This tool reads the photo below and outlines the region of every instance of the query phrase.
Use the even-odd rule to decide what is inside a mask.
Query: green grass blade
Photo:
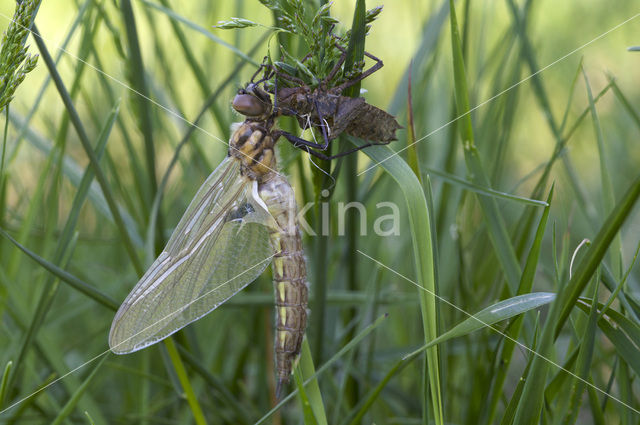
[[[562,310],[555,326],[555,335],[556,338],[574,306],[579,296],[603,258],[616,234],[619,232],[624,222],[633,209],[636,202],[640,196],[640,174],[631,184],[622,198],[608,216],[603,225],[594,239],[585,256],[581,261],[575,271],[567,286],[567,294],[566,299],[562,299]]]
[[[67,283],[75,289],[91,298],[100,304],[114,311],[116,311],[119,305],[114,299],[88,284],[55,265],[45,260],[19,243],[1,228],[0,230],[0,234],[6,238],[27,255],[45,269],[54,275],[59,279]]]
[[[173,31],[178,40],[183,51],[188,64],[195,77],[203,97],[208,97],[213,91],[209,85],[209,79],[199,64],[188,39],[183,31],[178,24],[177,19],[169,19]],[[230,136],[230,130],[224,125],[221,124],[225,122],[225,115],[218,104],[213,102],[210,109],[213,117],[220,125],[223,140],[228,140]],[[168,0],[160,0],[165,9],[169,9],[170,5]],[[248,62],[241,57],[237,65],[243,65]],[[247,56],[250,57],[254,54],[250,51]],[[232,74],[235,78],[238,74]]]
[[[240,58],[258,67],[260,64],[232,45],[221,39],[197,24],[181,16],[169,9],[147,0],[138,0],[143,4],[148,7],[152,8],[167,15],[171,19],[182,23],[193,30],[203,35],[215,43],[227,48]]]
[[[294,377],[302,411],[303,419],[303,423],[307,425],[316,425],[317,421],[314,415],[313,410],[310,403],[304,387],[304,380],[301,375],[300,369],[296,367],[294,370]]]
[[[520,378],[503,415],[500,425],[510,425],[514,422],[514,418],[525,388],[526,381]],[[523,377],[529,375],[532,362],[535,356],[529,356],[527,363],[522,375]],[[536,319],[535,337],[532,346],[537,346],[539,334],[539,314]]]
[[[108,354],[103,356],[101,360],[96,364],[87,377],[77,389],[61,410],[56,417],[51,423],[53,425],[58,425],[64,422],[69,416],[72,412],[76,406],[78,402],[85,392],[87,388],[109,355]]]
[[[624,95],[622,91],[614,79],[610,77],[609,80],[609,85],[613,88],[613,92],[622,104],[624,108],[631,117],[636,126],[640,128],[640,114],[632,105],[628,98]]]
[[[414,70],[419,69],[424,66],[434,53],[440,40],[442,28],[445,24],[449,9],[448,1],[444,0],[437,12],[431,15],[424,25],[420,39],[420,44],[413,56],[413,60],[410,64]],[[407,102],[406,97],[408,93],[408,78],[410,71],[408,66],[402,76],[393,98],[389,104],[388,111],[394,115],[398,114]]]
[[[143,269],[136,252],[129,233],[122,218],[106,178],[101,169],[81,120],[78,114],[50,55],[35,25],[32,31],[40,52],[55,83],[59,93],[78,135],[86,154],[89,158],[108,205],[131,261],[138,275],[142,275]]]
[[[212,388],[215,395],[219,398],[222,403],[233,411],[235,415],[234,420],[241,424],[248,424],[252,423],[249,417],[250,412],[244,404],[233,394],[225,387],[224,383],[209,371],[199,360],[195,358],[193,354],[188,351],[182,346],[178,345],[178,349],[183,360]],[[270,296],[272,302],[272,296]]]
[[[352,414],[347,417],[342,423],[352,425],[356,425],[361,424],[364,416],[373,405],[385,387],[393,377],[406,367],[416,356],[409,356],[397,361],[394,365],[385,375],[380,381],[366,396],[362,398],[360,402]]]
[[[414,261],[419,289],[419,295],[426,344],[437,337],[437,319],[435,315],[436,311],[434,257],[431,233],[430,217],[424,192],[421,185],[413,171],[398,155],[392,156],[393,152],[387,146],[371,146],[365,152],[370,158],[381,165],[384,169],[396,182],[401,189],[406,200],[412,239]],[[433,413],[436,424],[443,424],[442,399],[440,385],[440,372],[437,347],[431,347],[427,351],[429,378]],[[351,139],[358,147],[361,142]]]
[[[42,380],[42,381],[30,395],[17,406],[15,411],[13,415],[7,420],[7,424],[19,424],[21,419],[23,415],[35,402],[37,398],[43,394],[43,389],[50,385],[56,378],[55,374],[51,374]]]
[[[489,187],[490,184],[475,144],[471,119],[465,68],[453,0],[449,0],[450,12],[452,47],[456,106],[457,112],[460,118],[456,123],[461,137],[468,172],[476,184],[480,186]],[[520,267],[500,210],[494,198],[478,197],[488,229],[488,233],[512,293],[515,293],[521,274]]]
[[[79,187],[73,202],[64,228],[56,246],[56,250],[54,257],[53,264],[57,265],[68,262],[66,257],[71,255],[72,250],[68,249],[72,243],[74,237],[73,233],[76,226],[81,207],[85,200],[90,185],[94,175],[90,166],[86,170]],[[43,323],[57,292],[59,282],[52,276],[48,276],[45,286],[45,290],[41,294],[25,337],[19,350],[19,353],[16,359],[16,372],[21,370],[22,362],[32,344],[33,338],[38,332]],[[98,143],[96,155],[100,158],[105,149],[110,132],[118,112],[118,106],[116,105],[102,130]],[[10,382],[11,387],[14,382]],[[61,127],[64,127],[64,121]]]
[[[179,354],[173,341],[173,338],[170,337],[163,340],[169,354],[172,363],[193,414],[193,417],[197,425],[206,425],[206,420],[197,398],[195,394],[191,383]]]
[[[434,169],[426,166],[425,170],[431,174],[439,176],[445,181],[451,184],[478,194],[481,195],[490,197],[503,199],[519,203],[523,205],[538,206],[546,207],[549,203],[539,200],[516,195],[501,191],[496,190],[486,186],[482,186],[451,174]]]
[[[589,106],[598,148],[600,168],[600,176],[602,187],[602,195],[604,211],[606,213],[610,212],[615,206],[614,189],[608,169],[606,158],[604,134],[600,124],[600,120],[594,104],[594,100],[590,84],[585,70],[582,67],[582,74],[585,82],[587,94],[589,102]],[[620,278],[622,273],[622,263],[621,259],[622,245],[620,234],[613,238],[610,254],[611,267],[616,278]]]
[[[411,66],[410,64],[408,77],[407,96],[407,108],[408,112],[407,123],[407,162],[416,175],[421,184],[423,183],[420,167],[420,161],[416,143],[416,139],[414,118],[413,107],[411,77]]]
[[[551,356],[553,341],[558,335],[570,313],[573,309],[579,296],[603,258],[610,243],[614,236],[619,230],[640,195],[640,176],[632,184],[623,198],[609,216],[568,283],[558,294],[556,300],[552,305],[540,339],[529,373],[525,379],[526,383],[515,416],[515,423],[532,424],[537,423],[542,408],[543,398],[543,392],[539,390],[544,386],[550,365],[547,359]]]
[[[594,299],[589,314],[587,323],[582,332],[576,367],[576,376],[571,376],[570,398],[561,401],[567,401],[569,408],[564,417],[563,424],[569,424],[576,423],[585,387],[585,383],[589,379],[592,359],[593,358],[598,318],[597,285],[594,285]]]
[[[4,406],[4,401],[7,391],[7,386],[8,380],[12,370],[13,362],[9,360],[5,366],[5,367],[0,385],[0,406]]]
[[[90,188],[88,198],[95,209],[104,219],[110,222],[114,222],[113,216],[110,211],[109,206],[99,185],[93,183]],[[63,168],[66,177],[73,186],[78,187],[81,182],[85,169],[78,164],[74,159],[66,154],[63,159]],[[32,128],[25,127],[25,137],[34,147],[45,155],[49,155],[55,148],[46,138],[36,133]],[[142,247],[142,240],[136,228],[136,224],[134,218],[128,212],[121,208],[119,210],[124,224],[130,235],[134,246],[138,247]],[[12,112],[11,111],[10,118],[13,124],[21,128],[25,123],[25,119]]]
[[[489,397],[488,416],[488,423],[493,423],[506,379],[510,365],[513,359],[513,354],[520,336],[524,323],[524,317],[519,317],[514,320],[506,331],[507,337],[504,341],[502,348],[499,352],[499,361],[495,364],[499,365],[494,372],[494,376]],[[554,187],[550,190],[547,200],[547,204],[539,222],[534,240],[529,252],[518,289],[517,294],[520,295],[529,293],[533,286],[537,268],[539,267],[540,256],[544,235],[550,212],[550,206],[554,191]]]
[[[448,331],[419,349],[409,354],[409,356],[419,353],[434,345],[439,344],[451,339],[467,335],[477,330],[488,327],[493,328],[492,325],[499,322],[538,308],[552,302],[555,298],[555,294],[544,292],[536,292],[516,296],[496,303],[472,315]]]
[[[637,355],[638,347],[640,347],[640,326],[630,320],[621,313],[609,308],[603,314],[598,320],[598,325],[609,339],[620,355],[636,373],[640,373],[640,356]],[[589,313],[589,306],[581,300],[575,305],[587,313]],[[603,305],[599,303],[598,310],[602,311]]]
[[[305,422],[305,424],[310,423],[314,423],[320,425],[327,425],[327,421],[326,414],[319,385],[316,376],[316,372],[307,339],[305,338],[303,341],[298,367],[296,369],[296,382],[303,406],[303,411],[307,407],[304,405],[308,402],[308,406],[312,413],[313,422]],[[302,391],[305,390],[304,397]]]
[[[92,168],[88,166],[83,175],[79,185],[77,193],[73,200],[70,211],[57,248],[58,257],[62,255],[67,245],[71,239],[77,224],[81,209],[86,199],[93,181],[95,174]],[[95,151],[97,160],[100,161],[106,149],[107,142],[119,113],[120,106],[118,101],[108,116],[98,138]]]
[[[132,90],[135,94],[133,100],[140,130],[143,135],[148,186],[144,193],[144,211],[147,215],[157,191],[155,142],[153,131],[153,124],[150,97],[145,67],[143,61],[135,17],[130,0],[121,0],[120,9],[126,30],[128,46],[128,76]],[[164,246],[163,230],[163,217],[159,212],[156,218],[156,233],[151,235],[158,237],[153,240],[147,242],[155,247],[155,253],[159,254]]]

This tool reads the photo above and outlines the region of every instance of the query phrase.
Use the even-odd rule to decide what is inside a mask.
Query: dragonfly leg
[[[268,62],[268,58],[269,57],[265,56],[262,63],[258,68],[251,78],[250,82],[256,85],[268,80],[272,77],[273,73],[268,71],[272,71],[271,66]],[[258,82],[254,81],[256,78],[264,69],[264,75]]]
[[[307,86],[306,82],[299,78],[286,73],[287,72],[278,72],[274,65],[270,65],[277,78],[278,77],[291,82],[297,85],[298,86]]]
[[[280,130],[278,135],[282,135],[283,136],[296,147],[306,146],[324,151],[328,149],[330,140],[328,131],[328,125],[322,114],[318,102],[315,98],[313,101],[316,112],[323,137],[323,143],[319,143],[311,142],[296,136],[290,133]],[[275,139],[277,140],[277,136]]]
[[[319,149],[326,150],[328,147],[328,142],[323,144],[308,141],[283,130],[278,130],[272,133],[274,141],[275,140],[280,136],[284,137],[295,147],[300,148],[305,147],[309,147],[315,149]]]
[[[356,147],[346,151],[338,153],[339,154],[329,156],[308,150],[308,152],[321,159],[326,160],[331,160],[345,156],[351,154],[368,147],[372,146],[381,145],[385,145],[390,142],[371,142],[360,146]]]
[[[368,147],[378,145],[385,145],[390,142],[371,142],[334,155],[329,155],[313,150],[314,149],[320,149],[323,145],[316,143],[314,143],[298,137],[290,133],[279,130],[274,136],[274,140],[277,140],[277,137],[282,136],[295,147],[299,148],[317,158],[328,161],[348,155]]]
[[[368,69],[356,77],[340,85],[331,89],[339,93],[345,89],[350,87],[358,83],[383,67],[383,63],[382,60],[369,53],[365,51],[364,55],[376,61],[376,63]],[[347,52],[341,47],[337,45],[335,46],[339,49],[343,51],[343,56]]]
[[[342,53],[338,61],[334,66],[329,73],[322,82],[321,86],[326,90],[328,84],[335,76],[344,63],[346,59],[346,50],[345,50],[336,44],[336,48],[337,46],[342,52]]]
[[[329,136],[327,130],[328,125],[322,114],[317,100],[315,98],[313,101],[319,121],[323,137],[324,144],[320,147],[323,151],[327,149],[329,145]]]
[[[286,74],[282,74],[278,73],[274,66],[270,65],[272,72],[269,77],[270,79],[275,73],[276,77],[274,80],[273,99],[274,97],[273,106],[273,110],[277,114],[295,116],[297,115],[295,110],[288,108],[281,108],[278,103],[278,76],[282,77],[286,75],[287,77],[296,78]],[[304,82],[301,83],[304,84]]]

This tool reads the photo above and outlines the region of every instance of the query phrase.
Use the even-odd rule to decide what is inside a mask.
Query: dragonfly
[[[273,129],[276,116],[268,93],[252,82],[244,89],[239,90],[232,103],[233,108],[246,117],[245,121],[236,125],[230,139],[228,155],[209,176],[200,188],[170,237],[166,246],[122,303],[113,320],[109,335],[109,348],[116,354],[132,353],[158,342],[214,310],[261,275],[271,262],[276,305],[275,357],[277,380],[276,395],[288,383],[295,360],[300,352],[306,326],[308,291],[302,241],[296,219],[297,208],[293,189],[285,177],[277,171],[274,145],[283,132]]]

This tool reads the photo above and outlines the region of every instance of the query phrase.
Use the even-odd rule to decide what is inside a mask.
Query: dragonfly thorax
[[[245,175],[255,180],[262,180],[265,175],[275,171],[276,165],[276,161],[274,153],[274,140],[270,133],[269,129],[264,126],[265,122],[256,122],[247,120],[241,124],[234,132],[230,140],[229,155],[238,159],[242,164],[242,170]]]

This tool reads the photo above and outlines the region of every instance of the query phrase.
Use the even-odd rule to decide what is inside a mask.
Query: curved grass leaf
[[[99,291],[99,290],[69,273],[63,269],[47,261],[19,243],[1,228],[0,229],[0,234],[6,238],[41,266],[61,280],[67,283],[75,289],[93,299],[100,304],[114,311],[118,310],[119,303],[107,295]]]
[[[51,423],[53,425],[58,425],[62,423],[66,420],[71,413],[91,382],[94,377],[102,365],[109,356],[108,352],[106,355],[102,356],[102,359],[97,363],[93,369],[60,411],[56,417]]]
[[[521,316],[514,320],[506,331],[506,338],[502,347],[498,354],[499,360],[493,364],[499,365],[494,372],[494,376],[489,397],[488,416],[488,422],[493,423],[497,409],[503,390],[504,385],[514,352],[524,324],[524,317]],[[540,257],[540,253],[546,226],[550,211],[550,206],[554,191],[555,186],[552,187],[547,198],[547,204],[541,218],[536,231],[535,239],[529,252],[517,292],[517,295],[528,294],[533,286],[534,280]]]
[[[11,372],[13,363],[12,361],[8,361],[5,367],[0,385],[0,405],[1,407],[4,403],[5,395],[6,395],[7,385],[8,379]]]
[[[598,321],[598,325],[606,335],[620,355],[635,372],[640,375],[640,355],[638,355],[640,348],[640,326],[629,319],[619,312],[610,308],[604,311]],[[580,298],[576,304],[576,306],[588,314],[590,307],[586,300]],[[603,304],[599,303],[598,310],[601,311]]]
[[[99,162],[91,146],[89,138],[81,119],[57,70],[50,54],[40,34],[34,24],[32,31],[37,45],[43,60],[45,63],[68,113],[71,121],[76,131],[93,168],[106,200],[132,264],[134,268],[139,275],[143,275],[143,269],[137,254],[130,235],[121,215],[107,179],[100,167]]]
[[[578,297],[602,260],[612,240],[631,211],[640,194],[640,176],[638,176],[609,216],[591,245],[585,256],[577,267],[568,284],[559,291],[557,299],[552,305],[545,324],[528,374],[524,376],[525,384],[522,396],[515,415],[516,423],[531,424],[537,423],[543,404],[543,392],[539,389],[545,386],[550,365],[547,359],[552,357],[553,345],[554,340],[559,334],[566,320],[576,304]]]
[[[420,302],[426,344],[437,337],[437,324],[436,311],[434,257],[432,243],[430,217],[424,192],[415,174],[405,161],[397,155],[393,155],[393,151],[388,146],[370,146],[365,152],[370,158],[381,165],[384,169],[396,182],[401,189],[406,200],[413,247],[414,263],[416,269],[417,283],[421,288],[418,293]],[[432,347],[427,350],[427,360],[434,418],[437,425],[443,424],[442,411],[442,400],[440,390],[440,372],[437,347]],[[363,145],[362,141],[350,139],[357,146]]]
[[[555,293],[540,292],[515,296],[501,301],[490,306],[469,317],[448,331],[419,349],[406,356],[407,357],[412,356],[432,346],[454,338],[467,335],[477,330],[488,327],[496,323],[510,318],[540,307],[553,301],[555,298]]]
[[[304,424],[312,424],[327,425],[327,420],[326,415],[318,382],[315,376],[315,370],[311,353],[307,339],[304,338],[298,364],[294,371],[295,380],[304,416]],[[308,382],[306,386],[304,382]]]
[[[431,168],[425,168],[429,173],[440,177],[445,181],[478,194],[496,198],[500,198],[520,203],[524,205],[541,206],[548,206],[547,202],[511,194],[509,193],[496,190],[489,187],[479,185],[451,174]]]
[[[176,374],[184,391],[188,403],[191,409],[196,425],[206,425],[206,420],[204,414],[196,396],[189,378],[181,358],[175,345],[173,338],[165,338],[163,341],[167,350]]]
[[[479,186],[490,187],[490,183],[476,146],[470,112],[470,107],[465,68],[456,15],[453,0],[449,0],[453,63],[455,88],[456,109],[459,117],[457,125],[461,138],[468,173],[472,176],[473,182]],[[520,281],[521,271],[512,243],[503,218],[503,214],[494,198],[481,196],[477,198],[483,213],[483,217],[488,229],[488,234],[505,275],[505,277],[512,294],[516,292],[518,282]]]
[[[562,310],[555,326],[555,337],[557,337],[565,321],[568,317],[582,291],[600,263],[608,249],[610,244],[615,236],[620,230],[624,222],[633,209],[637,200],[640,196],[640,176],[639,174],[627,190],[623,197],[617,204],[606,220],[590,246],[586,254],[576,268],[574,273],[567,286],[567,297],[563,297],[561,306]]]
[[[585,384],[588,380],[590,376],[590,369],[595,347],[596,323],[598,318],[597,301],[597,284],[594,291],[594,300],[592,303],[586,325],[583,330],[581,337],[576,367],[576,376],[571,376],[570,396],[560,400],[560,404],[566,403],[568,406],[568,410],[565,415],[563,424],[571,424],[576,422],[582,400]]]

